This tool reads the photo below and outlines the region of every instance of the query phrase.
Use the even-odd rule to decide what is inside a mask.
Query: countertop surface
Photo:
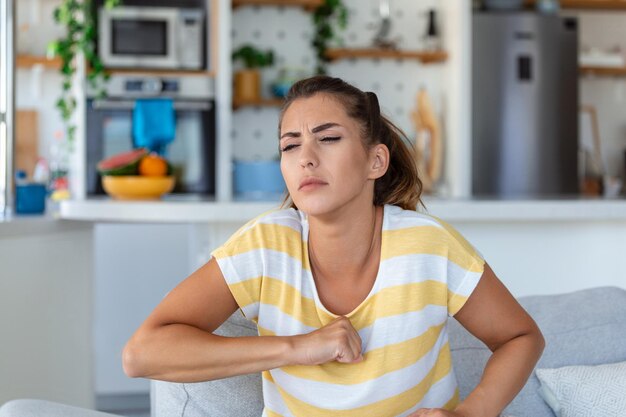
[[[61,218],[58,213],[50,211],[43,215],[15,215],[8,218],[0,218],[0,238],[15,237],[23,237],[31,235],[40,235],[62,233],[85,229],[90,227],[89,223],[82,221],[74,221]]]
[[[244,201],[218,202],[214,200],[195,196],[169,196],[157,201],[118,201],[105,197],[76,201],[66,201],[61,203],[58,215],[61,219],[95,222],[191,223],[204,223],[225,222],[242,223],[264,212],[279,208],[281,201]],[[441,198],[426,196],[423,200],[428,210],[419,210],[449,221],[466,222],[518,222],[543,221],[626,221],[626,198],[607,199],[572,196],[561,196],[553,198],[529,199],[486,199],[480,198],[458,199]]]

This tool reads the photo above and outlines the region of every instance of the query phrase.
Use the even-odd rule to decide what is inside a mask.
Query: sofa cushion
[[[250,374],[212,381],[193,383],[175,383],[159,381],[153,381],[151,393],[153,397],[153,417],[168,417],[172,416],[189,417],[235,417],[260,417],[263,407],[263,400],[261,390],[261,374]],[[215,334],[232,337],[251,336],[258,336],[256,325],[252,322],[244,318],[240,311],[236,311],[219,329],[215,330]]]
[[[536,368],[556,368],[571,365],[594,365],[626,361],[626,290],[615,287],[598,287],[565,294],[520,297],[519,302],[525,308],[538,324],[546,341],[546,348]],[[455,372],[459,383],[461,397],[465,398],[479,381],[487,361],[491,353],[484,344],[470,334],[454,320],[450,320],[450,341]],[[521,392],[505,410],[505,414],[511,414],[520,417],[554,417],[550,407],[544,402],[539,393],[539,381],[534,373]]]
[[[556,415],[563,417],[620,417],[626,415],[626,362],[589,366],[570,366],[558,368],[542,368],[535,370],[541,385],[540,394],[550,406]]]
[[[113,414],[105,413],[67,405],[50,401],[37,399],[19,399],[12,400],[4,404],[0,407],[0,417],[122,417]]]

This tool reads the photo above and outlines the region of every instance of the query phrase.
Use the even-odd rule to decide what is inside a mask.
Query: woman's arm
[[[262,371],[288,365],[299,364],[323,363],[333,360],[352,362],[359,359],[361,346],[359,336],[346,318],[338,319],[323,328],[309,334],[289,337],[223,337],[212,334],[238,307],[227,285],[216,261],[212,259],[184,280],[166,296],[128,341],[123,352],[123,365],[125,373],[131,377],[143,377],[178,382],[197,382]]]
[[[481,381],[455,411],[463,417],[496,417],[510,403],[523,387],[531,374],[543,351],[545,343],[538,326],[495,275],[489,265],[485,262],[485,269],[480,281],[462,309],[454,316],[468,331],[486,344],[493,353],[486,365]]]

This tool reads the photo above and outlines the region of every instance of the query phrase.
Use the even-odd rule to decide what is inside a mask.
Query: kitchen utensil
[[[418,173],[422,182],[424,192],[428,193],[433,191],[434,187],[441,175],[443,145],[440,124],[426,91],[423,87],[418,93],[416,97],[416,110],[412,113],[412,117],[416,131],[415,148],[417,161]]]

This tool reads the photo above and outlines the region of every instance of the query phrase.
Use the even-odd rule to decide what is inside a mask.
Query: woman
[[[131,338],[124,351],[124,369],[129,376],[181,382],[195,382],[263,371],[263,391],[266,415],[318,416],[415,416],[482,417],[497,416],[522,388],[542,353],[544,341],[537,326],[496,277],[478,251],[447,223],[415,210],[420,200],[421,186],[410,150],[398,129],[380,114],[377,98],[335,78],[320,76],[300,81],[292,87],[283,106],[279,126],[281,168],[288,190],[289,208],[268,212],[247,223],[213,254],[213,258],[170,292]],[[451,315],[493,351],[480,383],[466,399],[460,401],[451,362],[446,323]],[[211,333],[238,309],[258,324],[260,337],[224,338]]]

